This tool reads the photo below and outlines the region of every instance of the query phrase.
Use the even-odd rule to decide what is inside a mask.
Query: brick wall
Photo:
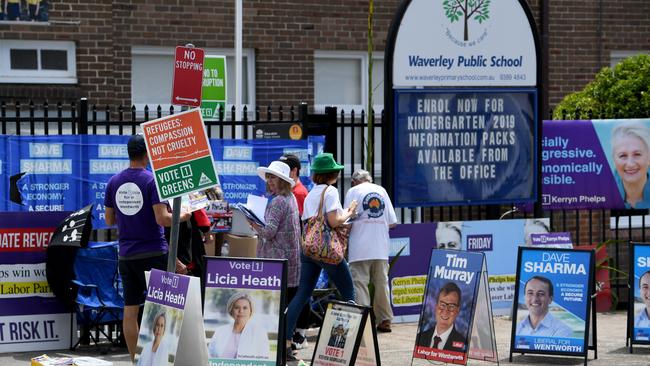
[[[72,40],[76,42],[78,85],[56,86],[0,85],[0,98],[73,99],[83,95],[100,104],[131,104],[131,46],[174,46],[190,42],[199,47],[234,48],[234,1],[124,0],[91,2],[76,0],[51,1],[50,18],[53,22],[49,26],[29,24],[0,24],[0,39]],[[313,104],[313,50],[366,50],[367,1],[347,0],[246,0],[244,4],[244,47],[255,49],[256,100],[258,105],[288,105],[303,101]],[[549,44],[549,91],[551,108],[567,94],[582,88],[601,67],[609,64],[611,50],[650,50],[650,2],[643,0],[600,1],[557,0],[550,3]],[[400,0],[375,0],[375,51],[383,51],[389,26]],[[540,22],[539,0],[528,0],[535,19]],[[70,23],[54,23],[58,20]]]

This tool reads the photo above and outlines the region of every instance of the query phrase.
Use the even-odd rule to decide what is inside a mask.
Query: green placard
[[[206,55],[204,61],[201,112],[204,119],[218,119],[218,108],[225,108],[227,99],[226,82],[226,60],[225,56],[216,56]]]
[[[216,173],[211,156],[206,156],[201,158],[179,164],[174,165],[155,171],[155,177],[158,184],[160,197],[161,201],[213,186],[217,183]]]

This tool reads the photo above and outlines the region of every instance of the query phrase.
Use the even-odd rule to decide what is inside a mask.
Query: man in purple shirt
[[[149,160],[143,135],[133,135],[128,142],[129,167],[111,178],[107,184],[105,196],[105,222],[110,226],[117,224],[119,240],[119,269],[123,284],[125,303],[123,321],[123,330],[128,349],[133,360],[135,353],[139,330],[138,319],[139,308],[146,300],[146,287],[145,272],[154,268],[166,271],[168,246],[164,236],[163,226],[171,226],[172,216],[166,203],[160,201],[156,188],[153,174],[146,169]],[[181,222],[189,219],[189,213],[181,213]]]

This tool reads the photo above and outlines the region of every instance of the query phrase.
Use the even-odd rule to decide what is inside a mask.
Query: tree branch
[[[481,9],[486,0],[480,0],[474,9],[469,13],[467,17],[469,18],[475,13]]]

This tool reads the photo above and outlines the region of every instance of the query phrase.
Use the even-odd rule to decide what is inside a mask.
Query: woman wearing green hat
[[[310,167],[312,175],[311,179],[316,184],[305,198],[302,219],[304,221],[318,214],[321,197],[323,195],[323,212],[330,227],[335,228],[341,225],[356,213],[357,202],[353,201],[348,209],[344,210],[339,199],[339,194],[337,188],[330,186],[337,182],[340,172],[345,167],[336,162],[331,153],[324,153],[316,156],[313,160]],[[301,269],[298,290],[288,306],[287,317],[287,360],[295,360],[290,347],[295,325],[300,311],[308,301],[316,285],[321,269],[325,270],[338,289],[344,301],[354,300],[354,291],[352,279],[347,262],[344,260],[337,265],[328,264],[314,260],[301,253]]]

